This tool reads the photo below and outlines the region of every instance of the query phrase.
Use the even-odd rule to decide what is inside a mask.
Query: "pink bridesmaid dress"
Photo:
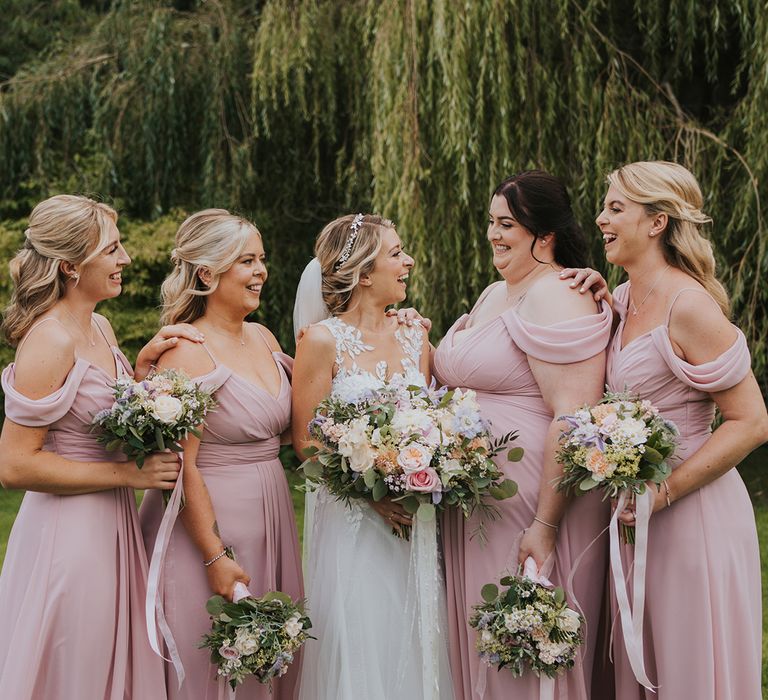
[[[304,596],[297,530],[289,487],[279,458],[280,436],[290,425],[291,405],[290,373],[293,359],[281,353],[272,353],[281,375],[281,386],[277,397],[218,363],[210,373],[194,379],[205,388],[216,392],[217,408],[207,418],[196,462],[210,494],[223,542],[232,547],[238,562],[251,578],[249,589],[253,595],[260,596],[271,590],[281,590],[296,599]],[[209,663],[209,650],[197,648],[202,636],[210,630],[211,622],[204,606],[211,593],[199,552],[181,522],[177,522],[171,536],[165,561],[162,585],[164,610],[185,670],[186,679],[179,690],[173,666],[166,665],[168,697],[174,700],[217,700],[220,690],[215,667]],[[273,680],[273,692],[270,696],[268,687],[251,678],[237,689],[237,700],[268,699],[291,700],[296,691],[300,659],[296,659],[285,677]],[[163,511],[161,493],[152,490],[145,496],[140,513],[147,551],[151,553]]]
[[[761,578],[758,542],[752,506],[745,485],[736,468],[650,517],[643,638],[645,669],[650,680],[659,686],[654,694],[637,684],[625,652],[620,621],[615,621],[613,649],[618,700],[682,700],[758,700],[761,696]],[[607,376],[611,391],[628,389],[651,401],[680,430],[680,442],[672,468],[696,452],[709,438],[716,407],[708,393],[725,390],[738,384],[750,371],[750,357],[745,338],[739,330],[735,343],[718,358],[700,365],[690,365],[675,354],[668,333],[668,322],[674,299],[667,314],[667,322],[621,347],[629,284],[623,284],[614,291],[614,306],[621,319],[609,349]],[[633,548],[623,546],[624,572],[632,562]],[[681,290],[705,296],[701,289]],[[710,296],[701,302],[714,304]]]
[[[27,491],[12,528],[0,582],[0,698],[11,700],[162,700],[166,699],[162,660],[153,653],[148,643],[144,613],[147,567],[133,489],[121,488],[86,494],[65,496]],[[44,448],[74,461],[115,461],[122,457],[105,452],[89,429],[93,414],[112,405],[113,376],[82,358],[77,358],[62,387],[43,399],[31,400],[14,389],[14,363],[2,372],[6,417],[17,424],[32,427],[49,427]],[[132,372],[129,364],[120,351],[112,346],[118,375]]]
[[[523,460],[515,464],[506,461],[506,450],[495,459],[506,475],[516,481],[520,490],[514,498],[497,503],[502,517],[486,524],[488,540],[484,545],[473,534],[478,524],[474,518],[466,522],[457,514],[450,514],[442,521],[448,602],[451,668],[457,695],[467,700],[480,696],[476,691],[478,680],[485,675],[485,697],[494,700],[506,698],[539,698],[539,679],[531,673],[515,679],[509,671],[484,667],[475,648],[476,632],[466,624],[472,605],[479,603],[482,585],[498,581],[503,573],[517,571],[517,544],[523,529],[529,526],[536,512],[541,481],[545,436],[553,419],[529,367],[528,356],[550,363],[576,363],[603,352],[609,341],[612,320],[610,309],[604,307],[600,313],[543,327],[522,319],[514,307],[455,341],[454,334],[464,328],[470,316],[464,314],[447,333],[434,354],[433,374],[443,385],[475,389],[483,415],[490,421],[493,434],[497,437],[516,429],[520,434],[514,445],[525,448]],[[557,681],[556,698],[587,699],[596,638],[594,633],[600,614],[607,551],[604,538],[588,549],[574,580],[573,590],[590,626],[579,664]],[[608,506],[596,493],[574,499],[560,524],[551,579],[564,587],[573,563],[608,523]]]

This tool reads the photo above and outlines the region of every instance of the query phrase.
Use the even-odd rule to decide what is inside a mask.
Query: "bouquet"
[[[206,607],[212,619],[211,633],[204,635],[199,647],[210,649],[211,663],[217,667],[217,673],[228,681],[233,690],[249,676],[254,676],[261,683],[270,684],[272,678],[284,675],[294,658],[295,654],[309,637],[307,630],[311,628],[311,620],[304,614],[302,602],[294,603],[288,595],[277,591],[268,593],[260,598],[251,597],[245,588],[245,597],[231,603],[220,596],[213,596],[208,601]]]
[[[143,467],[144,459],[150,454],[168,449],[178,452],[182,449],[179,443],[190,433],[199,438],[201,433],[196,429],[215,404],[212,394],[195,385],[183,372],[167,369],[153,374],[150,378],[137,382],[130,377],[118,379],[114,386],[114,402],[111,408],[100,411],[93,417],[92,428],[99,431],[98,440],[109,451],[121,450],[126,456],[135,460],[139,468]]]
[[[385,384],[362,377],[347,385],[343,384],[319,405],[309,427],[309,433],[321,446],[309,449],[310,457],[301,465],[308,480],[323,485],[336,497],[347,502],[359,498],[379,501],[387,496],[402,504],[405,510],[423,521],[433,520],[438,509],[458,507],[467,518],[478,508],[483,515],[495,516],[498,510],[482,500],[487,494],[499,501],[513,496],[517,489],[515,482],[506,479],[492,458],[517,437],[514,431],[493,441],[488,425],[482,418],[474,392],[406,384],[407,380]],[[518,462],[524,452],[520,447],[509,450],[508,459]],[[404,527],[402,537],[409,538],[409,530]]]
[[[595,406],[583,406],[573,416],[563,416],[569,427],[561,433],[558,459],[563,466],[563,476],[558,486],[560,490],[582,493],[601,487],[606,497],[617,497],[622,490],[632,495],[645,493],[647,481],[660,485],[672,472],[666,460],[674,453],[678,431],[673,423],[664,419],[650,402],[629,394],[606,392],[602,400]],[[623,526],[625,542],[634,543],[634,528]]]
[[[474,606],[468,623],[479,632],[476,643],[476,648],[482,660],[490,666],[507,667],[517,677],[522,675],[527,667],[538,676],[555,677],[561,670],[573,667],[577,648],[583,642],[582,629],[583,618],[580,614],[567,606],[564,592],[539,575],[534,561],[529,557],[526,561],[524,575],[502,577],[500,584],[507,587],[503,592],[493,583],[483,586],[481,594],[484,603]]]

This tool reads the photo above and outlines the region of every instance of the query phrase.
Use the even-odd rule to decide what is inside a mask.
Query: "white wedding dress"
[[[311,528],[311,543],[305,574],[309,614],[313,623],[312,635],[318,638],[305,644],[299,700],[449,700],[453,697],[448,660],[445,591],[433,534],[425,540],[416,535],[421,523],[415,523],[410,543],[393,535],[390,526],[363,500],[352,501],[350,506],[336,500],[323,488],[318,489]],[[419,369],[423,330],[418,326],[400,328],[395,334],[403,350],[402,371],[387,377],[387,362],[379,362],[374,373],[360,368],[355,360],[363,353],[375,350],[363,342],[361,331],[335,317],[320,321],[336,339],[336,371],[331,392],[343,397],[393,381],[422,385],[426,382]]]

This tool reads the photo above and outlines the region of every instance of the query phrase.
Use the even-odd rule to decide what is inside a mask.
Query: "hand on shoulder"
[[[535,281],[528,291],[519,308],[519,313],[522,318],[538,325],[546,326],[573,319],[598,313],[600,309],[590,295],[580,294],[578,289],[564,284],[557,274],[547,274]]]
[[[683,290],[675,300],[671,310],[669,322],[669,335],[675,349],[685,361],[695,365],[714,360],[731,347],[736,340],[738,333],[719,307],[716,301],[701,291],[693,291]]]
[[[62,386],[76,361],[74,339],[58,321],[52,319],[34,327],[25,337],[15,359],[15,374],[14,385],[17,391],[32,399],[37,399],[48,396]]]
[[[208,373],[215,367],[214,362],[201,343],[183,338],[179,338],[176,345],[162,353],[155,364],[161,369],[171,368],[180,370],[192,377],[197,377]]]

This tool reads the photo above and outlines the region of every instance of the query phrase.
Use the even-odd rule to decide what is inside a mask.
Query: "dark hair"
[[[514,175],[504,180],[494,191],[493,196],[503,196],[506,200],[513,218],[536,237],[531,245],[531,255],[533,253],[536,240],[550,233],[554,234],[554,261],[564,267],[586,267],[589,262],[589,253],[585,237],[573,214],[570,198],[564,185],[559,178],[540,170],[527,170]]]

